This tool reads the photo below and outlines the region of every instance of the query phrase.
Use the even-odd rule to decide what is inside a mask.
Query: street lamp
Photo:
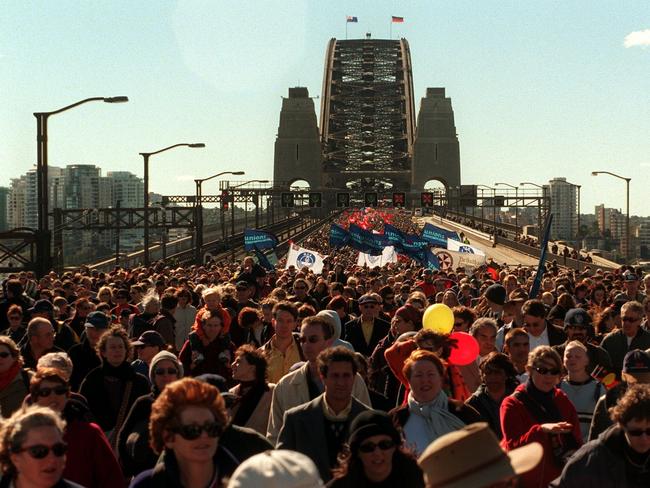
[[[153,152],[144,153],[140,153],[144,161],[144,265],[148,267],[150,263],[149,246],[149,160],[150,156],[170,150],[174,148],[184,146],[192,148],[205,148],[205,143],[178,143]]]
[[[626,183],[626,264],[629,264],[631,262],[630,249],[630,221],[629,204],[629,200],[630,192],[629,194],[630,184],[631,178],[624,177],[614,173],[607,171],[592,171],[592,176],[596,176],[600,174],[607,174],[614,177],[624,180]]]
[[[242,175],[246,173],[243,171],[226,171],[201,179],[195,179],[195,230],[196,234],[195,243],[195,262],[198,266],[202,264],[202,259],[201,252],[203,245],[203,221],[202,198],[202,183],[226,174],[237,175]],[[223,225],[224,221],[222,212],[221,216],[222,232],[222,239],[225,240],[225,233]]]
[[[49,207],[48,186],[48,135],[47,124],[49,116],[63,112],[83,104],[94,101],[102,101],[108,103],[121,103],[129,101],[127,96],[118,96],[116,97],[93,97],[84,99],[59,109],[48,112],[37,112],[33,114],[37,119],[37,206],[38,228],[37,251],[38,260],[37,273],[41,276],[48,272],[51,267],[49,223],[48,222]]]
[[[541,185],[531,182],[520,182],[519,186],[529,185],[533,186],[542,190],[542,199],[538,198],[538,242],[541,244],[543,240],[543,234],[544,232],[542,222],[542,213],[541,208],[542,200],[545,195],[545,186]]]
[[[515,196],[516,200],[515,209],[516,214],[515,215],[515,221],[516,233],[514,234],[518,235],[519,233],[518,218],[518,187],[507,183],[495,183],[495,186],[500,186],[498,185],[506,186],[510,188],[515,189],[516,194]]]
[[[487,189],[491,191],[495,192],[495,188],[480,184],[476,187],[481,189],[481,224],[483,225],[485,224],[484,220],[484,189]]]
[[[254,180],[250,180],[228,188],[229,190],[236,189],[251,183],[269,183],[269,180],[262,180],[256,179]],[[231,208],[231,236],[234,236],[235,232],[235,212],[234,197],[233,199],[233,204]]]

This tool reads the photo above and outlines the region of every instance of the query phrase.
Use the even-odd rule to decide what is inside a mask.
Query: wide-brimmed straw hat
[[[543,448],[540,443],[535,442],[506,453],[500,446],[498,440],[485,422],[470,425],[441,437],[430,444],[421,455],[418,462],[424,473],[428,488],[481,488],[526,472],[536,467],[543,455]]]

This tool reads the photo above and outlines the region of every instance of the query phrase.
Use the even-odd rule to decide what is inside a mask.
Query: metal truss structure
[[[411,65],[409,48],[407,40],[385,40],[371,39],[341,40],[331,39],[326,55],[321,112],[321,139],[323,154],[323,169],[325,186],[361,190],[404,189],[408,187],[412,161],[415,130],[415,114]]]

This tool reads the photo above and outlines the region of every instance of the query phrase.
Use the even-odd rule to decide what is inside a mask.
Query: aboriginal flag
[[[402,23],[404,22],[404,18],[402,17],[392,16],[392,23]]]

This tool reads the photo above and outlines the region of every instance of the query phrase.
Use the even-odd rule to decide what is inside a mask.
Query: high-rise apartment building
[[[570,183],[564,177],[557,177],[549,181],[548,189],[551,200],[550,205],[553,216],[553,221],[551,227],[551,236],[555,239],[571,240],[575,239],[578,232],[578,187]]]
[[[9,230],[8,217],[8,207],[9,187],[0,187],[0,232],[3,232]]]

